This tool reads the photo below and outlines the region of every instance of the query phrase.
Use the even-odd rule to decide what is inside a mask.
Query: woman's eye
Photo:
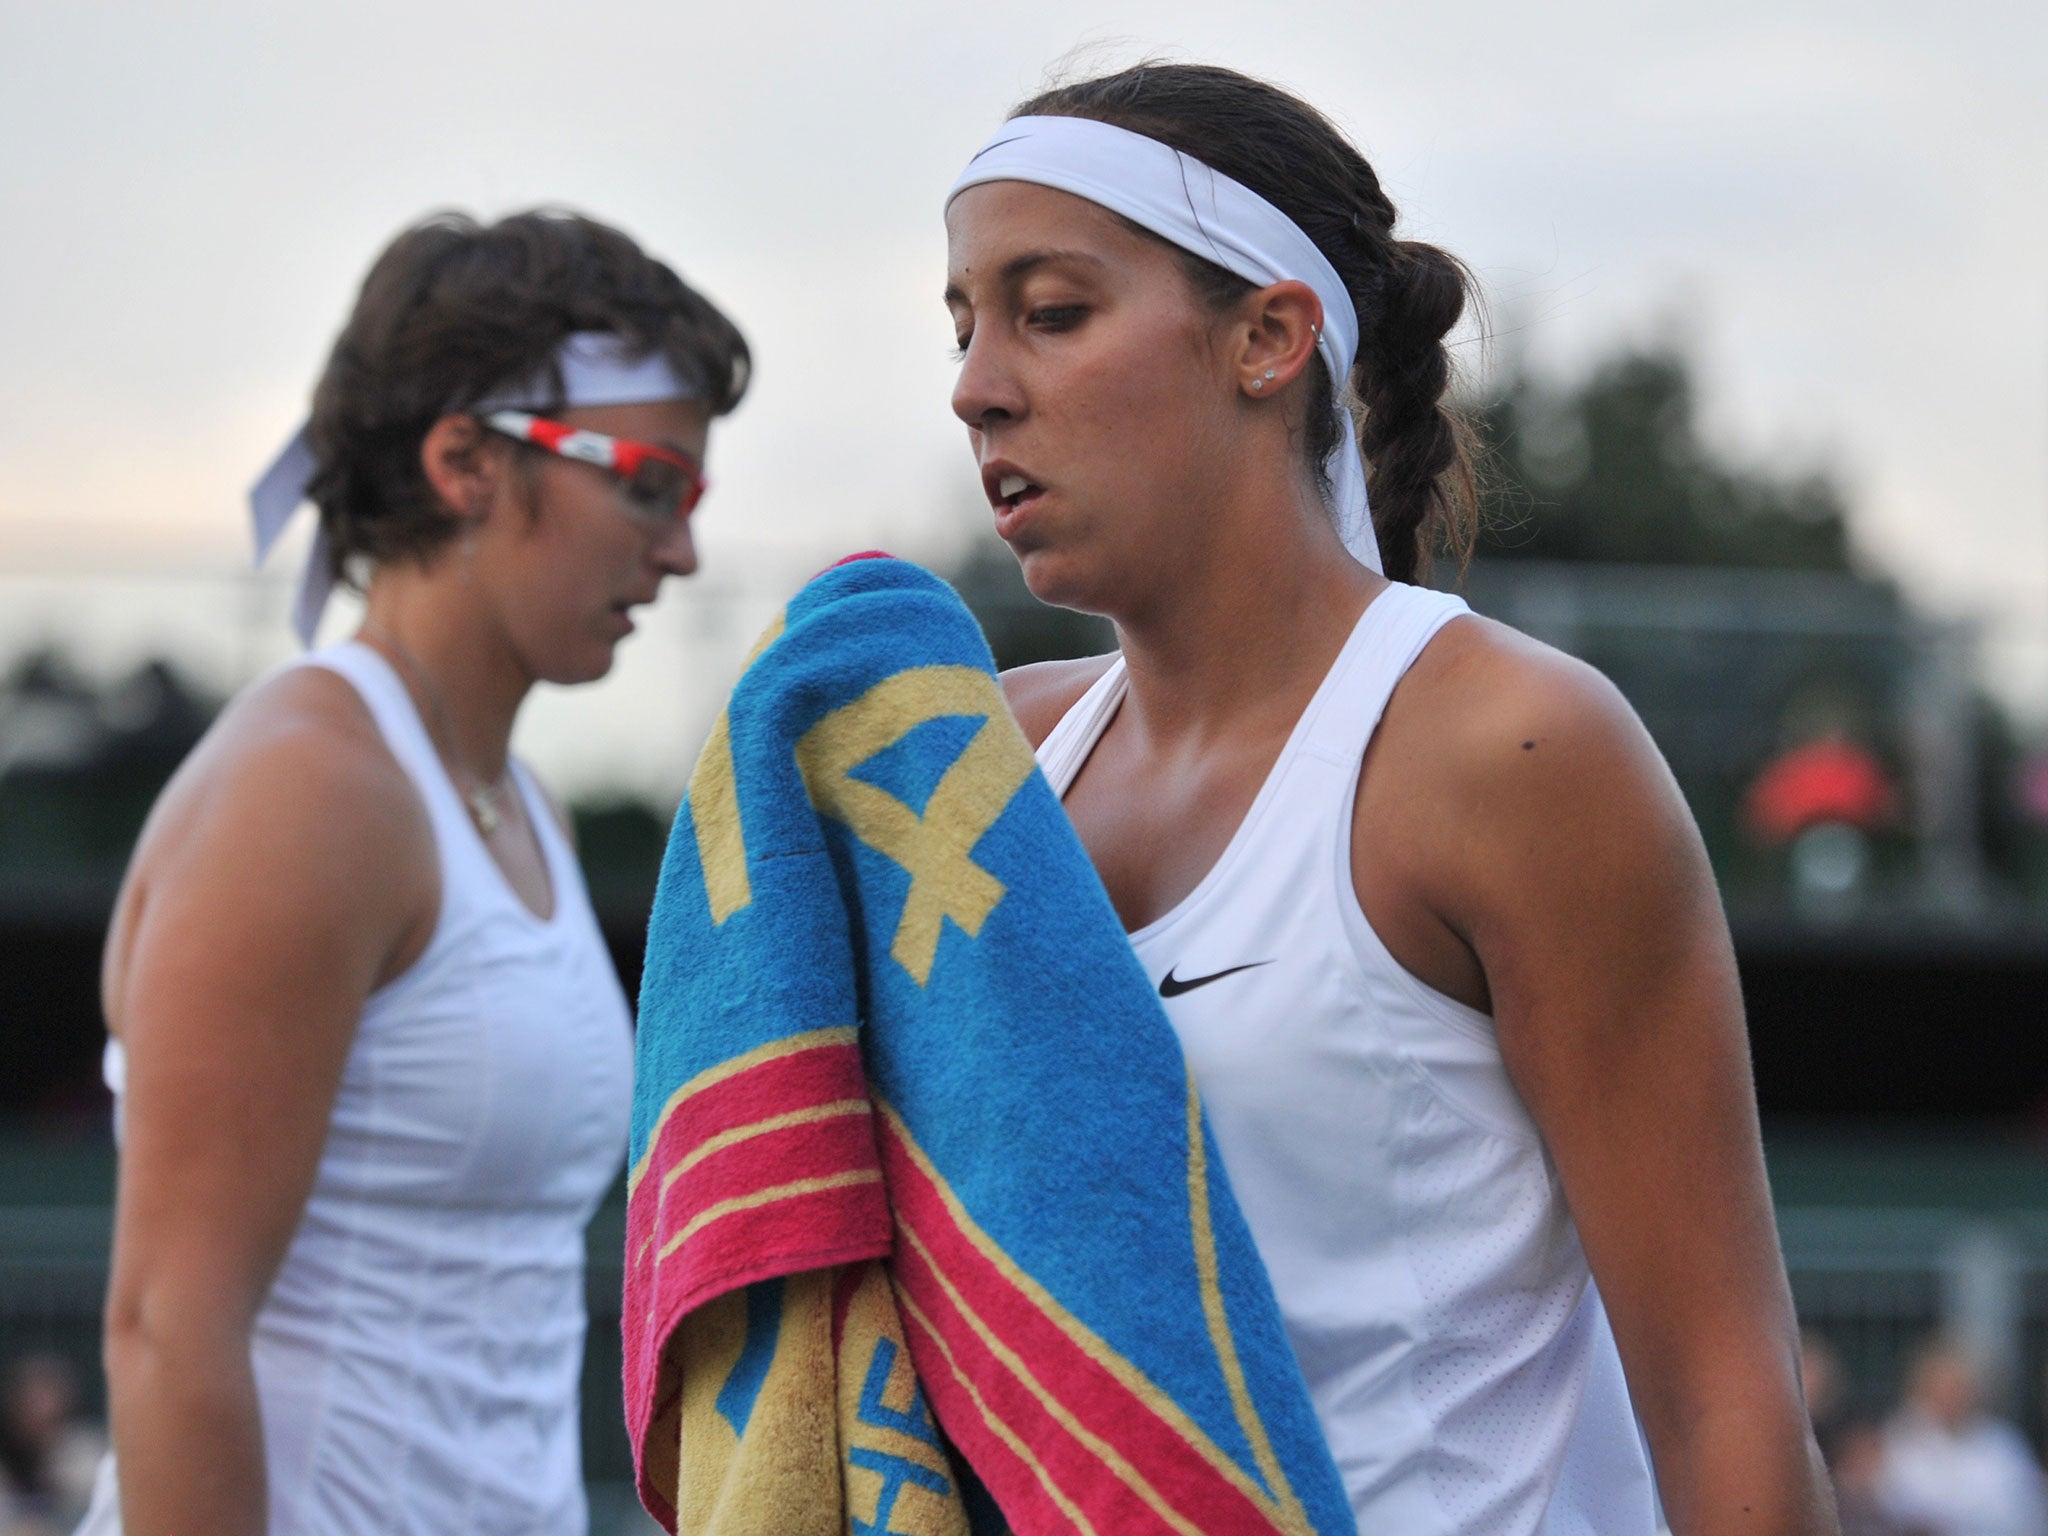
[[[1062,305],[1035,308],[1029,312],[1028,321],[1033,327],[1043,330],[1061,331],[1073,328],[1086,315],[1085,307],[1077,305]]]
[[[679,507],[686,477],[676,466],[651,460],[642,464],[633,476],[623,482],[622,490],[629,505],[641,515],[658,520],[673,520]]]
[[[952,355],[955,362],[963,362],[972,339],[971,333],[956,339]]]

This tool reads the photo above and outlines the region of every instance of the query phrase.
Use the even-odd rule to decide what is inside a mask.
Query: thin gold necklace
[[[504,825],[499,802],[505,791],[509,770],[495,782],[488,781],[465,760],[459,750],[443,695],[408,648],[379,626],[365,620],[361,628],[362,635],[388,649],[394,661],[426,701],[435,721],[428,734],[440,736],[446,758],[472,785],[465,789],[458,783],[457,788],[480,834],[489,839]]]

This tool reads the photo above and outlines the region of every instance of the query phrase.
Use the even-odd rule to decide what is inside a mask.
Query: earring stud
[[[1251,386],[1255,391],[1259,391],[1263,389],[1266,382],[1264,378],[1254,378],[1251,382]]]
[[[1276,377],[1276,371],[1272,369],[1267,369],[1263,376],[1264,380],[1270,382]]]

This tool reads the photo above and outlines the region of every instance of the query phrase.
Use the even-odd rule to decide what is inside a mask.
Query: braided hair
[[[1396,211],[1370,165],[1331,123],[1312,107],[1277,87],[1217,66],[1144,63],[1116,73],[1055,87],[1017,106],[1011,116],[1071,116],[1101,121],[1163,142],[1257,192],[1298,224],[1336,269],[1358,312],[1361,340],[1345,400],[1357,424],[1377,540],[1387,576],[1412,583],[1434,549],[1468,558],[1477,529],[1477,489],[1468,427],[1447,397],[1453,374],[1445,339],[1478,291],[1465,265],[1435,245],[1395,238]],[[1311,370],[1305,451],[1318,476],[1341,431],[1326,371]],[[1174,248],[1199,297],[1220,309],[1238,301],[1253,285],[1200,256]]]

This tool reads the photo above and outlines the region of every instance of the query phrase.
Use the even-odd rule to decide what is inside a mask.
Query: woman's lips
[[[1007,541],[1021,528],[1044,497],[1044,490],[1034,485],[1020,493],[997,502],[994,507],[996,532]]]
[[[1022,473],[1004,468],[985,477],[994,513],[997,532],[1006,539],[1019,526],[1045,494],[1043,487]]]

